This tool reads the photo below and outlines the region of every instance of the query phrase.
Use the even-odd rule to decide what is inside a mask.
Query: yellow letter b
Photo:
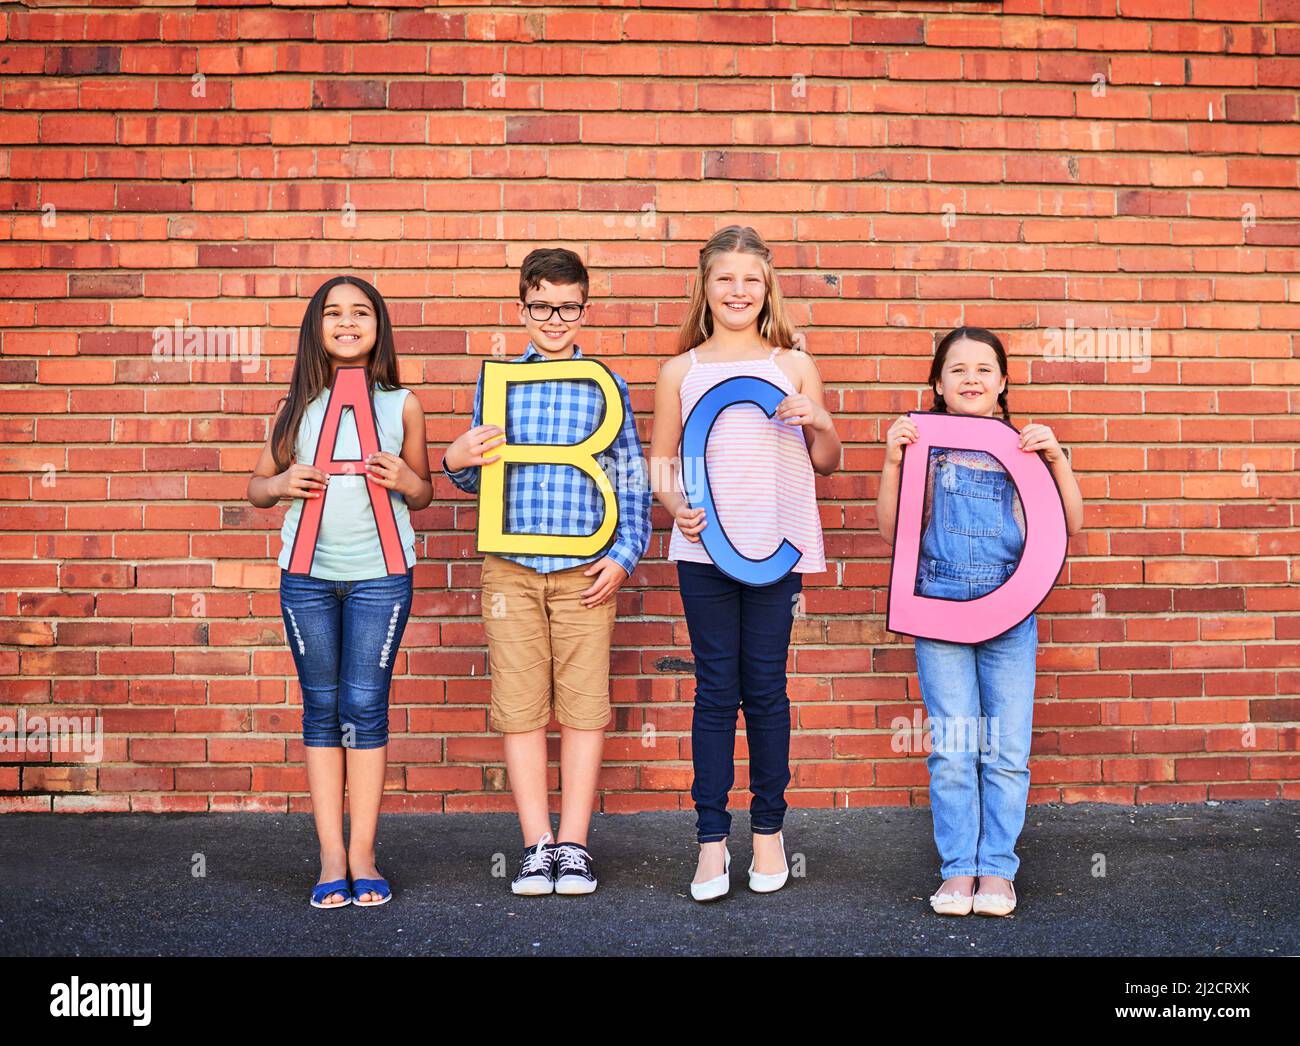
[[[612,374],[601,362],[586,359],[516,363],[484,361],[481,390],[481,423],[509,431],[505,420],[509,385],[535,381],[585,380],[594,382],[604,396],[604,415],[595,430],[583,440],[572,444],[500,444],[489,451],[500,459],[482,467],[480,478],[477,547],[481,553],[591,557],[608,546],[618,522],[618,506],[611,480],[596,462],[596,455],[610,447],[624,422],[622,398]],[[596,484],[604,503],[603,520],[594,532],[587,535],[529,534],[506,532],[505,492],[507,465],[556,464],[575,467],[590,477]]]

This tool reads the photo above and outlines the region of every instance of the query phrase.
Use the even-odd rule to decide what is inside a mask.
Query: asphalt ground
[[[1010,918],[942,918],[931,913],[926,899],[940,881],[926,809],[791,810],[784,832],[793,874],[785,889],[766,896],[749,892],[745,878],[750,852],[746,815],[736,815],[732,839],[732,892],[712,905],[692,902],[687,888],[694,869],[693,812],[597,816],[589,843],[601,885],[590,897],[516,897],[508,890],[522,845],[511,815],[385,815],[381,820],[378,864],[394,888],[394,900],[377,908],[312,909],[307,898],[319,872],[313,823],[308,815],[5,815],[0,826],[0,956],[600,955],[762,955],[819,956],[996,955],[1183,956],[1300,954],[1300,803],[1227,802],[1217,805],[1110,806],[1089,804],[1031,806],[1020,842],[1019,907]]]

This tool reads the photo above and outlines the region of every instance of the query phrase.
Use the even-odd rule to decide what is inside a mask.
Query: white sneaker
[[[525,849],[522,854],[520,868],[511,885],[512,892],[517,895],[529,896],[550,894],[554,892],[553,869],[556,856],[553,844],[553,836],[547,831],[539,840],[536,845]]]
[[[703,902],[717,899],[729,893],[730,883],[729,874],[730,856],[724,842],[724,874],[700,883],[692,882],[690,888],[691,896],[697,901]]]
[[[789,874],[789,868],[785,858],[783,839],[783,833],[778,833],[778,838],[781,843],[783,860],[786,866],[780,873],[759,873],[754,871],[754,861],[752,857],[748,873],[749,877],[749,887],[752,891],[761,893],[774,892],[780,889],[786,884]]]

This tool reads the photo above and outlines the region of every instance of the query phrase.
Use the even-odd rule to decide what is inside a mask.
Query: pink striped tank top
[[[748,558],[763,559],[775,551],[784,537],[803,553],[793,570],[799,573],[816,573],[825,570],[823,536],[816,500],[814,473],[801,427],[768,418],[756,404],[744,403],[728,407],[715,421],[706,454],[709,483],[719,519],[708,525],[722,525],[735,547]],[[768,380],[790,395],[797,391],[775,361],[777,348],[766,359],[701,363],[691,349],[691,366],[682,381],[680,395],[683,425],[698,400],[713,386],[732,377],[747,375]],[[667,560],[711,563],[703,543],[689,541],[673,523]],[[677,490],[685,493],[679,472]]]

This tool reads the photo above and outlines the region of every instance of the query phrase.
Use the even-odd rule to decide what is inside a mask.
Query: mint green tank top
[[[339,460],[357,459],[359,471],[357,475],[331,475],[310,576],[328,580],[363,580],[385,576],[387,571],[364,473],[356,424],[352,410],[345,407],[339,425],[334,457]],[[404,438],[403,408],[410,389],[385,390],[375,387],[372,392],[380,450],[400,455]],[[294,454],[297,463],[312,464],[329,397],[328,388],[307,406],[295,441]],[[408,508],[402,495],[388,491],[408,569],[415,564],[415,539]],[[282,549],[277,563],[287,570],[304,502],[302,498],[293,498],[281,528]]]

